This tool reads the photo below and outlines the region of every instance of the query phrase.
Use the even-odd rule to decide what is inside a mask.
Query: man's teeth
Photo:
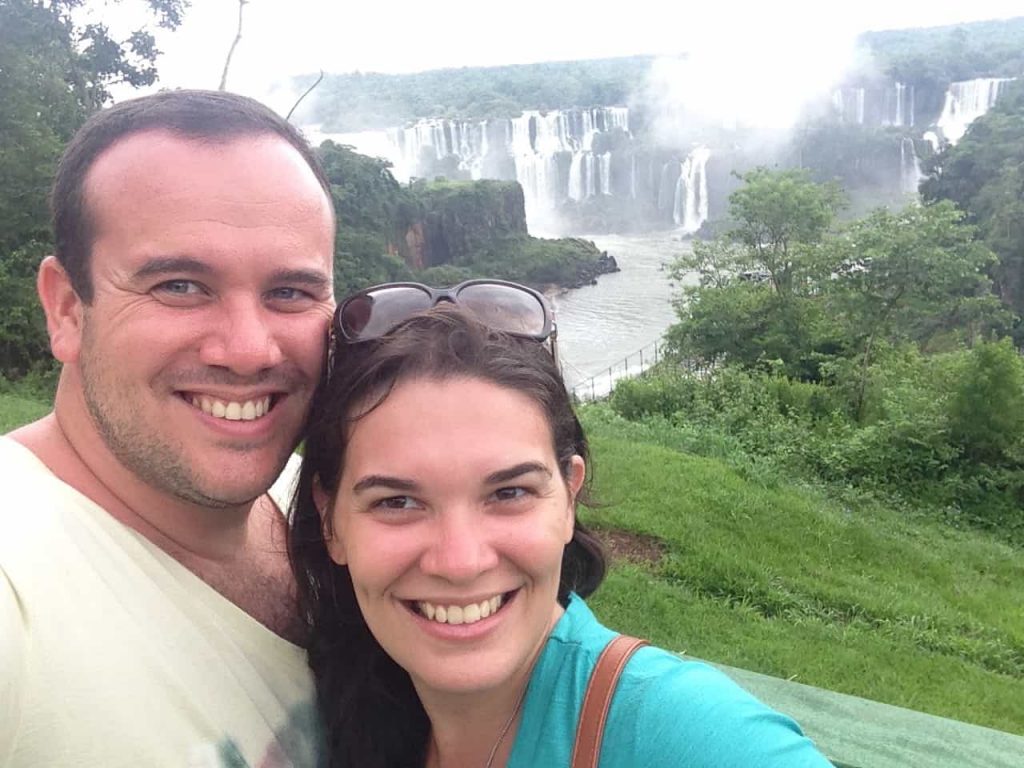
[[[497,595],[487,600],[463,606],[455,605],[437,605],[424,601],[420,601],[416,604],[419,611],[426,618],[439,623],[452,625],[471,624],[486,618],[497,611],[503,603],[503,595]]]
[[[268,396],[262,398],[242,402],[234,401],[223,401],[206,396],[194,395],[190,397],[191,404],[200,409],[205,413],[214,417],[232,420],[251,421],[262,417],[270,410],[272,397]]]

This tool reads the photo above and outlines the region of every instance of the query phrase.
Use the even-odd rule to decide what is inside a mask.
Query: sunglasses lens
[[[541,337],[545,330],[546,309],[537,297],[526,291],[507,285],[481,283],[464,286],[458,293],[458,304],[470,310],[486,325],[497,330],[533,337]]]
[[[414,314],[430,308],[433,302],[429,294],[422,290],[411,286],[395,286],[377,289],[354,297],[345,302],[339,315],[339,323],[345,337],[351,341],[375,338],[385,334],[394,327]]]

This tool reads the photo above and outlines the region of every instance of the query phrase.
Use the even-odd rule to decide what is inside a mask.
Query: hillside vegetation
[[[582,514],[604,539],[619,543],[611,574],[591,602],[607,624],[688,655],[1024,735],[1024,615],[1019,609],[1019,584],[1024,583],[1024,566],[1019,551],[979,533],[956,531],[925,517],[916,518],[864,499],[837,501],[820,491],[786,482],[754,465],[738,466],[736,454],[727,459],[698,456],[692,450],[709,437],[625,421],[604,404],[581,408],[592,444],[598,506]],[[48,408],[36,393],[0,395],[0,428],[4,431],[43,415]],[[622,545],[628,534],[643,546]]]

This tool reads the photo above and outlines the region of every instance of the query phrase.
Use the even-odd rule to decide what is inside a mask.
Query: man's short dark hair
[[[173,90],[125,101],[91,116],[68,144],[59,163],[51,195],[56,257],[68,274],[74,290],[85,304],[93,300],[93,287],[90,272],[90,259],[94,236],[92,216],[85,198],[85,182],[90,169],[102,153],[123,138],[148,131],[163,130],[187,139],[220,142],[248,136],[273,135],[283,139],[296,149],[313,172],[330,201],[330,186],[320,161],[298,129],[264,105],[251,98],[219,91],[191,90]]]

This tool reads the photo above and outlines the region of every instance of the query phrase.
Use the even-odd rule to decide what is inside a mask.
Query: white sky
[[[791,0],[705,0],[702,4],[680,0],[429,0],[248,0],[243,37],[235,54],[228,82],[229,89],[260,98],[280,111],[286,111],[295,96],[270,87],[290,75],[326,70],[335,73],[355,71],[410,72],[447,67],[480,66],[631,55],[691,53],[701,64],[689,73],[691,88],[710,93],[729,89],[732,82],[752,81],[754,94],[773,78],[810,77],[812,88],[833,80],[850,59],[852,37],[864,30],[936,25],[1024,15],[1024,0]],[[161,87],[216,87],[237,25],[238,0],[194,0],[179,30],[159,37]],[[103,0],[90,0],[90,6],[115,28],[139,22],[139,0],[111,7]]]

